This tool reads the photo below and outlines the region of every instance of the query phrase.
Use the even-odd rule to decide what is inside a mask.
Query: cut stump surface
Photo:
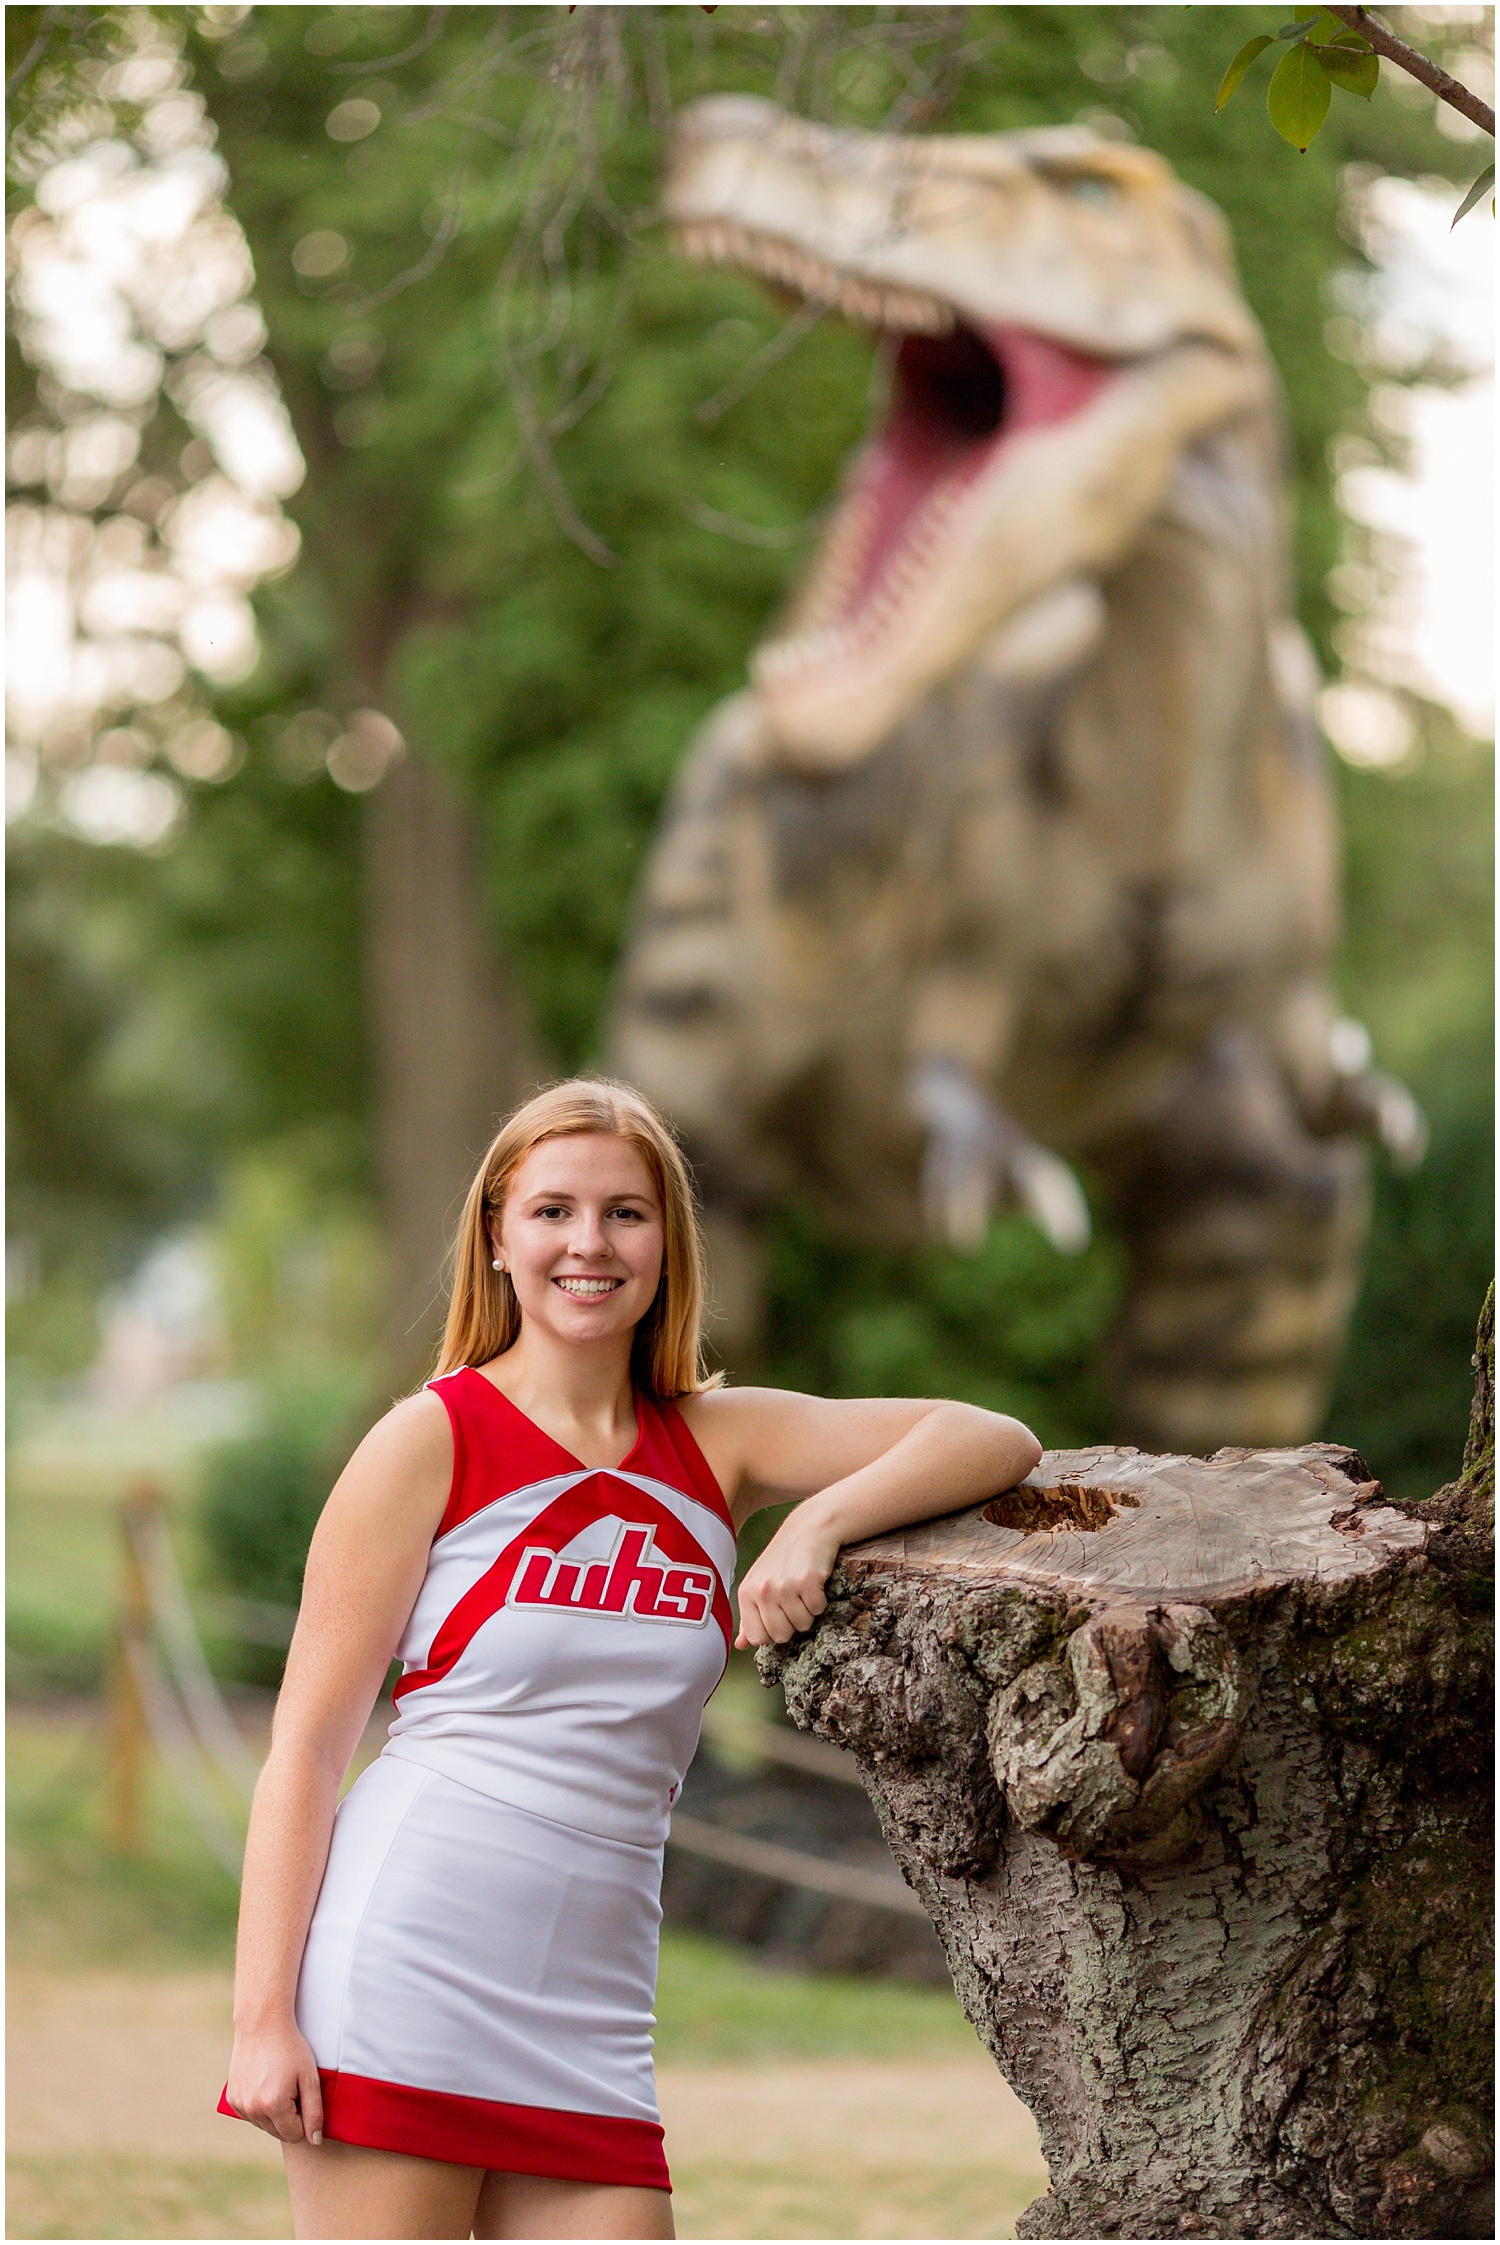
[[[1049,1453],[1025,1483],[979,1507],[859,1544],[843,1555],[847,1570],[864,1572],[884,1565],[1028,1585],[1040,1591],[1147,1602],[1229,1598],[1296,1581],[1334,1582],[1377,1571],[1398,1551],[1419,1551],[1427,1540],[1424,1526],[1379,1500],[1381,1491],[1355,1452],[1321,1443],[1297,1449],[1222,1450],[1209,1459],[1153,1456],[1124,1447]]]
[[[1053,2184],[1022,2221],[1028,2236],[1488,2237],[1488,1604],[1470,1565],[1447,1564],[1441,1511],[1391,1506],[1356,1452],[1320,1444],[1193,1459],[1110,1447],[1048,1454],[1024,1484],[986,1504],[846,1549],[815,1629],[760,1658],[797,1722],[855,1753],[895,1857],[936,1923],[963,2006],[1003,2071],[1037,2116]]]

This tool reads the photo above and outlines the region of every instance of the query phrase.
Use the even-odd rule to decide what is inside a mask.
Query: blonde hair
[[[662,1209],[664,1233],[663,1270],[655,1298],[635,1329],[630,1366],[635,1385],[665,1399],[719,1385],[722,1375],[706,1375],[702,1359],[702,1326],[705,1303],[705,1259],[691,1180],[683,1156],[666,1122],[642,1095],[624,1083],[575,1078],[552,1086],[529,1099],[506,1120],[488,1149],[466,1197],[453,1252],[450,1302],[434,1378],[467,1365],[480,1366],[511,1347],[521,1330],[521,1309],[509,1274],[494,1269],[490,1222],[500,1214],[517,1169],[533,1149],[554,1138],[590,1134],[619,1137],[635,1147],[645,1162]]]

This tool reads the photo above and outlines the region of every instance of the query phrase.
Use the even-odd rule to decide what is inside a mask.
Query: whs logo
[[[702,1628],[710,1618],[716,1578],[711,1566],[676,1563],[654,1553],[654,1528],[628,1521],[622,1524],[609,1558],[582,1562],[565,1559],[545,1547],[525,1548],[506,1602],[516,1608],[562,1610]]]

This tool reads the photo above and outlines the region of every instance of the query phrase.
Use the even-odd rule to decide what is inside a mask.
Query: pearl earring
[[[492,1266],[496,1271],[504,1271],[505,1266],[501,1259],[497,1257],[493,1259]]]

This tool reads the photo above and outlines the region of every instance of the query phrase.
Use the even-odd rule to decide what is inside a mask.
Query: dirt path
[[[229,2042],[229,1981],[221,1970],[142,1978],[107,1972],[60,1976],[18,1966],[8,1978],[10,2237],[284,2237],[289,2234],[278,2150],[267,2136],[213,2112]],[[983,2057],[908,2064],[834,2061],[740,2068],[663,2066],[658,2079],[681,2237],[1001,2237],[1013,2234],[1014,2216],[1046,2183],[1031,2119]]]

